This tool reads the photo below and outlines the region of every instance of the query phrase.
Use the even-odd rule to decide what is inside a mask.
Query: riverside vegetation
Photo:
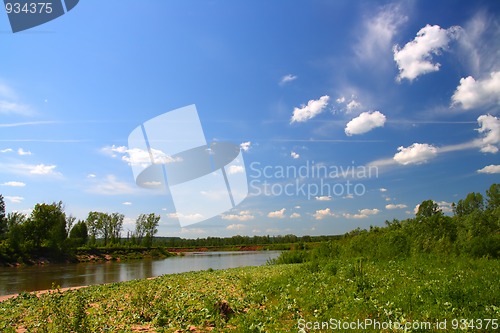
[[[387,221],[385,227],[373,227],[368,230],[355,230],[338,239],[330,240],[302,250],[284,252],[279,258],[262,267],[250,267],[215,271],[211,270],[163,276],[150,280],[141,280],[89,287],[73,291],[61,292],[55,289],[49,293],[37,296],[27,293],[0,303],[0,330],[7,332],[22,330],[38,332],[92,332],[99,331],[128,332],[138,331],[173,332],[279,332],[300,331],[304,322],[331,323],[332,319],[347,322],[369,319],[384,322],[406,323],[447,321],[447,330],[427,329],[411,329],[410,332],[492,332],[498,329],[500,314],[500,184],[493,184],[487,192],[486,201],[480,193],[472,193],[454,205],[454,216],[446,216],[432,200],[425,201],[421,204],[415,217],[401,221]],[[366,326],[362,331],[377,332],[382,330]],[[312,331],[312,325],[302,331]],[[451,323],[459,323],[455,330]]]

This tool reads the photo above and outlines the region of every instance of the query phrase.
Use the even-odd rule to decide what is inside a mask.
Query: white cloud
[[[357,57],[362,60],[376,61],[380,61],[380,56],[383,54],[389,53],[394,37],[400,29],[401,25],[407,21],[407,17],[401,13],[402,11],[401,7],[397,5],[389,5],[381,7],[381,8],[376,15],[369,15],[367,19],[363,22],[363,34],[354,48]]]
[[[363,112],[357,117],[353,119],[346,125],[345,132],[348,136],[366,133],[377,127],[383,127],[385,123],[386,119],[385,115],[384,115],[378,111],[372,112]]]
[[[11,182],[7,182],[0,185],[4,186],[17,187],[22,187],[26,186],[26,184],[22,182],[14,181],[9,181]]]
[[[380,188],[380,190],[379,188],[380,192],[387,192],[387,189],[385,188]]]
[[[284,76],[283,76],[280,81],[280,85],[284,85],[285,84],[295,80],[298,78],[296,75],[288,74]]]
[[[240,144],[240,148],[244,151],[246,152],[247,151],[251,148],[251,144],[253,144],[249,141],[245,142],[244,142]]]
[[[132,203],[127,201],[128,202],[124,202],[121,204],[126,205],[132,205]]]
[[[9,148],[5,148],[7,149],[0,150],[0,153],[6,153],[13,152],[13,149]]]
[[[304,122],[313,118],[322,112],[326,107],[328,103],[330,97],[326,95],[321,97],[317,100],[310,100],[307,105],[303,105],[299,108],[295,107],[291,118],[290,123],[299,122]]]
[[[500,165],[488,165],[481,169],[477,170],[478,173],[493,174],[495,174],[500,173]]]
[[[152,148],[149,151],[137,148],[128,149],[127,147],[123,146],[116,146],[114,145],[110,147],[105,147],[101,150],[112,157],[117,157],[117,154],[122,154],[121,159],[126,162],[130,165],[137,165],[145,167],[150,166],[152,159],[155,164],[163,164],[177,162],[182,160],[179,158],[174,158],[166,154],[159,150]]]
[[[436,202],[440,210],[444,213],[449,213],[453,212],[452,204],[454,203],[443,201],[439,201],[441,202]]]
[[[290,155],[293,159],[297,159],[300,158],[300,155],[297,153],[293,151],[292,151]]]
[[[29,169],[29,173],[39,175],[52,175],[57,173],[53,170],[56,168],[56,165],[52,165],[38,164],[39,165],[29,166],[28,167]]]
[[[398,66],[399,70],[399,74],[397,80],[407,79],[411,81],[421,75],[432,72],[438,71],[440,67],[440,63],[433,63],[432,55],[439,55],[442,51],[446,49],[450,41],[457,38],[461,30],[459,26],[454,26],[447,29],[443,29],[437,25],[427,25],[419,31],[413,41],[407,43],[402,49],[396,44],[393,49],[394,55],[394,59]]]
[[[317,196],[314,198],[318,201],[330,201],[332,200],[331,196]]]
[[[381,212],[380,211],[379,209],[361,209],[363,210],[359,210],[357,214],[351,214],[347,213],[343,214],[344,217],[350,219],[362,219],[367,218],[372,215],[376,215]]]
[[[337,97],[336,101],[339,105],[340,104],[344,103],[346,99],[344,98],[346,97],[342,96],[338,98]]]
[[[290,218],[295,219],[295,218],[299,218],[302,216],[298,213],[295,212],[291,214],[290,217]]]
[[[19,98],[15,91],[5,84],[0,81],[0,114],[15,114],[24,116],[31,115],[32,111],[31,107],[23,103],[19,102]]]
[[[481,142],[481,152],[488,153],[498,153],[498,147],[497,147],[500,143],[500,119],[494,116],[490,115],[480,115],[477,120],[480,127],[477,131],[482,134]]]
[[[87,178],[92,179],[92,178],[96,178],[96,175],[91,173],[87,175]]]
[[[385,207],[386,209],[391,210],[398,209],[402,209],[407,208],[407,205],[403,204],[387,204]]]
[[[353,99],[346,105],[347,111],[347,113],[349,113],[356,109],[361,108],[361,103]]]
[[[28,156],[33,154],[29,151],[26,151],[21,148],[19,148],[17,152],[19,154],[17,155],[24,156]]]
[[[490,105],[500,107],[500,71],[490,73],[490,77],[482,80],[475,80],[471,75],[466,78],[461,78],[460,83],[452,97],[452,106],[459,105],[465,110],[472,109]]]
[[[89,192],[102,195],[117,195],[130,194],[134,193],[137,189],[133,186],[128,183],[119,180],[113,175],[108,175],[105,179],[101,180],[95,182],[94,186],[88,189]]]
[[[231,224],[226,227],[227,230],[241,230],[246,228],[246,226],[242,224]]]
[[[254,215],[249,212],[251,211],[241,211],[237,214],[232,214],[222,215],[221,218],[225,220],[236,221],[247,221],[252,220],[256,217]]]
[[[5,196],[5,199],[10,202],[16,204],[21,203],[24,199],[23,197],[17,196]]]
[[[316,220],[321,220],[327,217],[333,217],[336,215],[329,209],[331,208],[325,208],[327,209],[318,210],[317,209],[313,216]]]
[[[287,209],[283,208],[280,210],[275,211],[268,213],[268,215],[267,216],[271,218],[278,218],[280,219],[285,217],[285,215],[284,215],[286,210]]]
[[[166,214],[167,216],[167,218],[174,219],[181,219],[191,221],[199,221],[203,219],[204,218],[202,214],[197,213],[191,214],[185,214],[179,213],[175,212],[177,213],[170,213]],[[181,232],[182,232],[182,229],[187,229],[185,230],[187,231],[192,231],[191,229],[183,228],[182,227]]]
[[[240,165],[230,165],[227,171],[229,175],[233,174],[244,173],[245,171],[244,167]]]
[[[403,165],[416,164],[420,164],[425,163],[429,160],[433,158],[437,155],[437,148],[431,145],[427,144],[414,143],[408,147],[398,146],[398,153],[395,154],[393,158],[396,162]]]

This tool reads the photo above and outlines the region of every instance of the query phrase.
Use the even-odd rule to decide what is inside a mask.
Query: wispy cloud
[[[283,76],[280,81],[279,83],[280,85],[284,85],[297,79],[298,77],[296,75],[288,74],[284,76]]]
[[[10,182],[6,182],[0,185],[3,185],[1,186],[18,187],[22,187],[26,186],[26,184],[22,182],[14,181],[8,181]]]
[[[362,25],[362,32],[358,41],[354,47],[354,51],[358,59],[364,62],[369,61],[371,62],[376,61],[380,63],[380,59],[385,59],[390,53],[394,38],[401,27],[408,19],[406,15],[403,14],[403,10],[400,4],[389,4],[378,9],[375,15],[367,15]]]
[[[104,179],[98,180],[93,181],[93,183],[91,187],[87,189],[88,192],[101,195],[117,195],[132,194],[137,192],[138,190],[136,187],[129,183],[122,181],[118,180],[115,175],[107,175]]]
[[[17,204],[22,203],[23,200],[24,202],[24,197],[16,196],[5,196],[5,199],[11,203]]]
[[[33,114],[33,110],[30,106],[19,101],[18,95],[11,87],[4,83],[0,82],[0,114],[8,115],[11,114],[24,116],[28,116]]]

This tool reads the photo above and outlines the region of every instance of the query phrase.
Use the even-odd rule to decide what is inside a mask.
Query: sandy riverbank
[[[40,295],[45,294],[52,291],[53,292],[58,291],[54,289],[50,289],[52,290],[43,290],[30,292],[30,294],[36,295],[37,297]],[[64,292],[70,290],[75,290],[87,287],[89,286],[77,286],[75,287],[71,287],[61,288],[57,289],[61,292]],[[10,295],[6,295],[0,296],[0,302],[2,302],[8,299],[13,298],[18,296],[20,294],[12,294]]]

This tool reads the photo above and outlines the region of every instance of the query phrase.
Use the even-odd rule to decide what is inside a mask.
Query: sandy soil
[[[20,294],[13,294],[9,295],[6,295],[0,296],[0,302],[4,301],[11,298],[17,297]],[[74,287],[60,288],[59,290],[62,292],[70,290],[76,290],[78,289],[88,287],[86,286],[78,286]],[[38,296],[42,294],[48,293],[50,291],[56,291],[52,289],[53,290],[43,290],[31,292],[31,294]]]

